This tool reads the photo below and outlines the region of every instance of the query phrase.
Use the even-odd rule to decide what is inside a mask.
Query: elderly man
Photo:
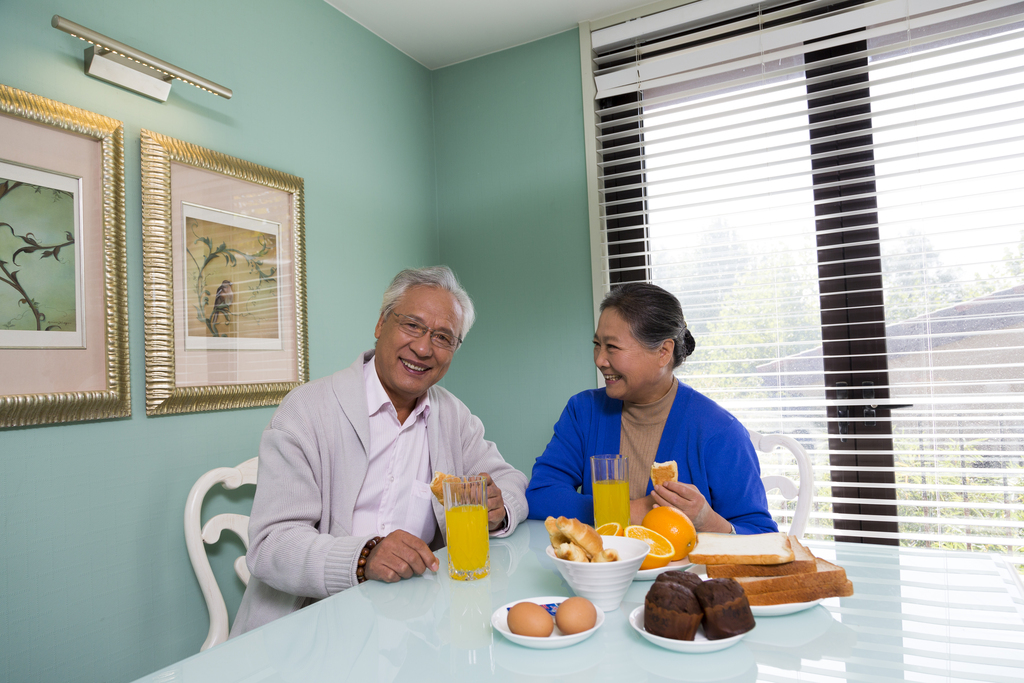
[[[376,348],[361,355],[351,367],[295,389],[285,398],[263,434],[259,457],[259,479],[249,524],[250,544],[246,559],[252,575],[235,620],[232,637],[366,580],[393,582],[439,568],[432,550],[444,545],[444,510],[428,489],[434,471],[463,476],[483,473],[488,479],[489,522],[492,535],[509,535],[528,512],[525,497],[526,477],[505,462],[492,442],[485,441],[483,425],[455,396],[435,385],[444,375],[476,316],[470,299],[447,266],[399,272],[385,293],[375,332]]]

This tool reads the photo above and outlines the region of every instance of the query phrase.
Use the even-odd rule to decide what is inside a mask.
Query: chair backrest
[[[762,434],[748,429],[751,440],[756,450],[761,453],[769,454],[777,447],[785,448],[792,453],[797,463],[800,482],[799,486],[789,478],[781,475],[767,475],[760,477],[767,492],[777,488],[787,500],[798,499],[788,534],[801,538],[806,527],[814,495],[814,479],[810,460],[804,448],[794,438],[778,434]]]
[[[210,623],[208,634],[201,648],[201,652],[228,639],[229,627],[226,604],[211,567],[206,551],[206,545],[216,543],[225,529],[239,536],[247,549],[249,516],[231,513],[225,513],[214,516],[203,525],[200,518],[202,503],[208,491],[218,483],[227,489],[235,489],[242,485],[257,483],[258,458],[253,458],[233,467],[224,467],[213,469],[201,476],[193,486],[187,498],[184,516],[184,527],[187,550],[208,608]],[[234,561],[235,572],[244,584],[248,584],[250,574],[243,554]]]

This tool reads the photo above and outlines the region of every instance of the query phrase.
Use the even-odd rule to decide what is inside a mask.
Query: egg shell
[[[567,636],[589,630],[596,624],[597,614],[594,605],[584,597],[572,597],[562,602],[556,611],[555,620],[560,631]]]
[[[550,614],[541,606],[530,602],[521,602],[510,608],[507,617],[508,628],[513,634],[532,637],[549,637],[554,630],[554,621]]]

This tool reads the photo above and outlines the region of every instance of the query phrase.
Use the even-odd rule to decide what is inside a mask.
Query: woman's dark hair
[[[615,309],[627,323],[633,336],[641,345],[650,350],[655,350],[666,340],[674,340],[673,367],[678,367],[695,349],[695,341],[686,324],[681,306],[677,298],[662,288],[648,283],[626,283],[615,287],[604,298],[600,306],[601,313],[608,308]]]

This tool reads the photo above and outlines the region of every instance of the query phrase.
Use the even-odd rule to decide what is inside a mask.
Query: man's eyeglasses
[[[412,317],[392,311],[392,313],[397,319],[399,327],[406,335],[416,338],[420,338],[429,332],[431,341],[438,348],[454,352],[462,342],[461,338],[442,331],[433,330],[425,326]]]

